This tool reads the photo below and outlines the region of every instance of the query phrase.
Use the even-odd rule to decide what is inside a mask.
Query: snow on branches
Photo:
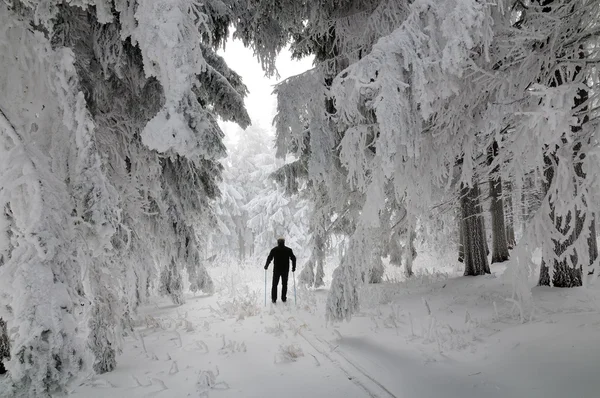
[[[366,228],[377,228],[378,216],[389,207],[406,208],[410,219],[422,216],[449,191],[457,192],[460,185],[471,186],[482,176],[498,173],[520,185],[534,174],[545,181],[545,201],[526,233],[532,247],[543,245],[545,262],[540,282],[567,280],[566,285],[578,284],[578,275],[590,273],[598,264],[595,234],[597,175],[590,171],[597,167],[597,125],[594,106],[598,91],[589,88],[596,82],[598,0],[577,3],[557,1],[533,2],[527,7],[507,8],[504,1],[492,3],[473,0],[416,1],[398,4],[396,12],[387,12],[388,1],[349,3],[334,10],[323,4],[314,7],[322,12],[306,13],[308,21],[293,47],[299,55],[315,54],[319,63],[314,69],[310,93],[306,76],[290,79],[278,87],[278,153],[304,151],[313,165],[309,178],[315,182],[326,181],[333,209],[331,214],[348,216],[353,240]],[[339,270],[334,279],[328,315],[331,319],[347,319],[354,308],[354,299],[338,300],[359,290],[352,272]],[[359,212],[343,213],[348,204],[336,205],[339,189],[345,198],[355,196]],[[522,258],[515,262],[519,278],[530,278],[529,262]],[[489,164],[484,163],[486,149],[496,141],[500,151]],[[371,32],[375,21],[382,29],[375,35],[360,35],[356,32]],[[528,283],[519,283],[519,296],[526,299]],[[564,270],[562,280],[552,276],[555,265]],[[312,152],[317,145],[325,156],[315,156]],[[352,260],[345,259],[340,267],[352,267]],[[365,270],[370,269],[370,260],[360,263]],[[543,276],[547,267],[551,277]],[[300,111],[294,114],[291,103]],[[389,221],[378,228],[388,228]]]
[[[6,320],[11,336],[11,359],[7,364],[11,386],[25,396],[43,396],[66,393],[70,384],[92,367],[98,373],[114,370],[121,335],[128,327],[137,308],[157,286],[179,304],[183,300],[183,273],[187,272],[191,291],[213,292],[213,284],[200,259],[201,239],[196,228],[211,224],[210,202],[217,197],[222,167],[217,161],[226,154],[217,116],[246,125],[250,120],[242,104],[247,89],[215,51],[229,24],[230,13],[192,1],[82,1],[26,0],[0,4],[0,65],[6,72],[0,79],[3,96],[0,100],[0,216],[0,315]]]

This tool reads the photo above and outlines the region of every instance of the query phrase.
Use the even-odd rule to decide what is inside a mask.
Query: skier
[[[266,262],[264,269],[267,270],[270,264],[274,259],[274,265],[272,287],[272,302],[275,303],[277,299],[277,289],[280,277],[282,281],[282,285],[281,300],[286,303],[287,285],[289,270],[289,261],[291,258],[292,264],[292,272],[295,272],[296,266],[296,258],[291,248],[285,246],[285,239],[280,237],[277,241],[278,245],[271,250]]]

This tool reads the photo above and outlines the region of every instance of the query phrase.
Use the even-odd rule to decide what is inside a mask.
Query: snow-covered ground
[[[400,272],[388,276],[388,282],[364,288],[361,312],[349,323],[327,325],[324,318],[327,289],[299,290],[295,306],[292,280],[288,304],[264,305],[264,272],[260,266],[210,269],[217,285],[217,293],[212,296],[188,296],[186,305],[176,307],[165,300],[143,308],[135,333],[125,339],[117,370],[94,378],[76,389],[74,397],[276,397],[441,397],[597,398],[600,394],[600,290],[533,288],[535,312],[531,322],[521,323],[518,312],[508,300],[512,288],[501,279],[505,265],[492,265],[492,275],[484,277],[462,277],[452,265],[435,272],[428,271],[423,263],[431,260],[421,255],[415,278],[400,282]]]

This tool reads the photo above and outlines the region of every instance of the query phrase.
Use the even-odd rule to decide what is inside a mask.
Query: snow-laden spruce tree
[[[381,8],[374,3],[346,2],[340,5],[324,4],[306,10],[311,22],[305,25],[299,35],[295,35],[292,47],[296,56],[314,54],[317,65],[314,69],[301,75],[290,78],[279,85],[276,90],[278,97],[277,134],[278,156],[284,156],[287,150],[301,159],[309,182],[308,189],[317,213],[311,219],[311,230],[316,234],[312,244],[313,254],[303,275],[307,283],[311,283],[314,264],[317,263],[316,285],[322,284],[321,266],[324,242],[330,241],[332,234],[351,235],[356,227],[357,217],[368,197],[355,186],[360,183],[343,164],[345,155],[340,149],[346,133],[345,127],[337,124],[336,105],[330,94],[330,88],[334,77],[364,50],[369,47],[374,39],[374,28],[371,24],[384,9],[401,14],[401,6],[395,2]],[[359,144],[365,149],[358,161],[369,162],[375,149],[369,143],[370,138],[365,135]],[[383,273],[381,269],[370,274],[374,277],[370,281],[379,282]],[[390,24],[384,24],[376,29],[384,32]],[[369,133],[376,134],[376,128],[372,128]],[[390,197],[390,203],[394,203],[397,198]]]
[[[442,1],[435,4],[417,1],[410,4],[408,17],[392,34],[379,40],[371,52],[337,76],[332,87],[340,120],[360,132],[352,142],[347,131],[342,144],[342,153],[348,149],[348,169],[367,175],[380,176],[362,184],[362,190],[383,192],[382,176],[390,179],[398,195],[405,195],[406,204],[431,201],[432,184],[439,185],[449,182],[457,159],[463,157],[461,182],[469,186],[475,184],[473,176],[492,173],[498,165],[504,165],[501,174],[523,181],[528,172],[536,170],[548,183],[545,208],[541,209],[524,244],[545,244],[544,256],[555,259],[553,268],[560,267],[586,271],[597,264],[594,224],[595,175],[588,172],[598,164],[593,149],[597,142],[594,118],[589,115],[592,98],[585,86],[590,84],[595,71],[584,60],[595,56],[597,1],[579,3],[551,2],[535,5],[521,13],[517,29],[514,15],[500,3],[494,5],[471,1]],[[362,148],[356,142],[369,134],[371,118],[363,113],[364,106],[376,113],[379,134],[375,139],[376,153],[374,160],[365,166]],[[516,294],[522,299],[529,295],[523,284],[529,271],[518,267],[508,273],[515,277]],[[485,170],[481,157],[494,139],[499,139],[499,154]],[[369,204],[382,209],[383,202]],[[528,264],[523,258],[515,264]]]
[[[224,163],[225,167],[224,177],[221,187],[223,194],[217,202],[217,217],[220,228],[211,237],[212,249],[223,253],[230,252],[235,247],[239,252],[244,251],[262,258],[274,245],[278,237],[282,236],[286,237],[286,244],[294,249],[298,257],[303,257],[304,249],[310,238],[306,221],[310,213],[307,201],[295,193],[286,190],[277,183],[277,178],[274,174],[280,165],[272,151],[272,136],[259,127],[250,127],[243,132],[239,132],[240,140],[231,146],[228,156]]]
[[[433,3],[427,1],[395,2],[401,9],[392,13],[385,3],[345,3],[332,10],[327,3],[315,5],[322,13],[307,12],[308,21],[298,48],[300,54],[317,54],[322,62],[312,71],[287,81],[279,89],[278,142],[281,148],[320,148],[308,161],[310,179],[329,181],[327,188],[332,193],[331,176],[336,157],[341,163],[341,174],[351,188],[345,192],[357,192],[365,196],[354,233],[378,226],[371,225],[393,197],[416,216],[428,212],[438,188],[456,189],[461,185],[476,191],[479,176],[511,179],[517,186],[534,171],[548,182],[547,207],[541,210],[523,244],[538,244],[550,240],[555,249],[544,253],[563,265],[570,255],[573,269],[597,263],[593,228],[595,177],[586,171],[598,161],[593,152],[595,119],[586,114],[594,98],[581,86],[593,84],[594,69],[584,59],[595,59],[597,2],[532,2],[530,8],[510,8],[502,1],[492,4],[470,1],[445,0]],[[355,272],[336,272],[344,280],[333,284],[330,303],[349,304],[344,307],[329,306],[329,317],[346,319],[356,300],[339,300],[358,291],[351,283],[360,281]],[[527,270],[517,266],[512,271],[519,298],[527,298]],[[358,19],[375,18],[378,36],[369,42],[368,27]],[[362,258],[352,260],[367,267],[371,265],[369,249],[356,254]],[[498,155],[486,165],[486,151],[497,140]],[[481,254],[483,273],[487,270],[487,262]],[[337,21],[354,21],[339,27]],[[453,178],[458,166],[461,177]],[[472,228],[481,229],[480,223],[474,223]],[[335,206],[334,214],[344,208]],[[515,264],[527,264],[522,258]],[[349,65],[341,71],[335,67]]]
[[[253,245],[253,239],[251,231],[247,226],[248,217],[247,212],[243,207],[248,202],[247,195],[242,185],[238,185],[238,181],[233,180],[227,165],[225,167],[223,182],[220,186],[221,192],[221,196],[215,205],[215,209],[218,225],[217,231],[211,235],[210,240],[211,252],[217,252],[225,255],[229,255],[235,252],[237,261],[244,261],[248,255],[252,255]]]
[[[75,158],[76,103],[67,104],[56,101],[55,85],[67,92],[72,69],[73,53],[66,49],[55,51],[41,34],[34,34],[28,26],[11,17],[6,5],[2,3],[0,15],[2,26],[0,33],[0,62],[5,73],[1,76],[0,85],[4,94],[0,100],[0,205],[4,211],[3,236],[9,236],[8,245],[4,245],[4,260],[0,270],[0,288],[2,313],[10,332],[11,359],[5,363],[10,375],[10,382],[4,380],[6,390],[17,396],[45,396],[64,392],[64,386],[75,379],[90,364],[88,352],[85,348],[85,328],[81,314],[81,304],[85,303],[82,270],[76,254],[84,241],[80,239],[72,214],[75,208],[74,196],[69,194],[69,187],[64,172],[66,162]],[[53,158],[50,153],[58,148],[63,151],[61,158]],[[85,116],[79,114],[82,127],[86,122]]]
[[[188,1],[75,1],[68,3],[49,1],[13,1],[0,4],[0,63],[2,67],[0,109],[0,207],[2,211],[0,257],[0,311],[10,330],[11,359],[6,364],[10,377],[2,382],[16,396],[45,396],[67,392],[69,384],[92,368],[99,373],[114,369],[120,335],[128,327],[137,307],[155,287],[181,302],[183,270],[189,275],[191,290],[212,291],[212,282],[201,262],[198,225],[213,225],[210,203],[217,195],[221,169],[219,159],[226,154],[216,116],[247,126],[250,120],[243,107],[244,86],[239,78],[214,51],[226,36],[232,11]]]
[[[597,193],[597,176],[598,158],[595,154],[598,132],[594,108],[597,73],[592,61],[597,56],[599,3],[595,0],[576,3],[545,0],[536,2],[530,10],[521,9],[516,24],[524,33],[517,51],[524,52],[524,45],[534,46],[539,51],[535,60],[529,53],[512,73],[517,74],[532,68],[538,73],[532,77],[531,98],[521,104],[527,113],[519,117],[515,124],[521,133],[525,127],[524,122],[536,125],[533,133],[541,141],[542,149],[538,154],[535,167],[543,182],[544,200],[529,232],[535,242],[543,247],[543,258],[539,284],[561,287],[582,286],[589,274],[598,274],[598,254],[595,223],[595,218],[598,211],[597,200],[593,199]],[[515,156],[522,154],[524,149],[511,145],[509,149],[518,151]],[[521,145],[515,138],[514,144]]]
[[[321,13],[308,14],[315,19],[307,24],[300,44],[295,47],[299,54],[316,53],[319,64],[314,70],[284,82],[278,89],[278,143],[281,148],[290,147],[309,148],[308,173],[311,180],[322,183],[331,201],[332,215],[350,219],[351,235],[368,230],[383,228],[378,217],[392,201],[401,207],[409,206],[414,214],[427,206],[422,197],[428,197],[432,190],[422,180],[427,171],[434,180],[443,183],[452,172],[447,163],[453,165],[462,147],[439,142],[442,156],[419,152],[420,140],[407,136],[412,131],[423,131],[428,121],[418,117],[419,105],[402,94],[413,80],[422,87],[427,77],[440,82],[435,95],[452,95],[452,81],[444,82],[443,74],[458,79],[471,47],[476,46],[471,37],[482,31],[486,34],[484,13],[480,7],[475,7],[480,16],[454,23],[458,16],[469,5],[463,5],[460,10],[450,12],[457,2],[447,2],[430,10],[422,1],[411,5],[400,2],[348,3],[332,10],[325,4]],[[444,69],[429,63],[414,47],[427,44],[426,31],[445,19],[448,27],[461,29],[461,38],[469,41],[466,45],[452,41],[447,44]],[[353,294],[337,290],[365,280],[354,272],[338,272],[346,280],[332,287],[331,296]],[[372,248],[352,253],[360,257],[346,260],[368,268],[357,274],[362,276],[373,263]],[[403,65],[415,60],[428,76],[413,75]],[[440,34],[427,52],[437,52],[436,44],[448,41]],[[333,318],[347,318],[347,309],[340,308],[338,313],[328,313]],[[470,175],[468,171],[463,178],[470,184]],[[428,89],[434,96],[432,87],[427,86],[420,89]],[[425,168],[435,166],[435,173]],[[429,13],[433,16],[428,20],[424,16]],[[360,290],[357,284],[351,292]],[[410,169],[410,175],[401,173]],[[433,145],[428,140],[423,145]],[[335,203],[342,197],[344,202]],[[342,303],[336,299],[330,302]],[[431,110],[421,109],[431,114]]]

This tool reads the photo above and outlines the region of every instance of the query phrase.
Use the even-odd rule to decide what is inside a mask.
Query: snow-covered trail
[[[179,308],[165,303],[145,309],[147,316],[134,335],[125,340],[123,355],[119,359],[118,369],[114,372],[96,377],[77,390],[74,396],[89,397],[147,397],[179,397],[208,395],[212,397],[329,396],[364,396],[359,386],[348,379],[346,372],[328,361],[316,351],[308,349],[308,344],[293,328],[305,328],[288,319],[294,314],[299,314],[291,304],[274,308],[259,308],[260,314],[243,319],[228,315],[223,303],[216,297],[189,297],[187,303]],[[281,347],[294,346],[300,347],[300,356],[294,363],[281,355]]]
[[[76,390],[75,397],[269,397],[372,397],[389,398],[562,397],[597,398],[600,385],[596,370],[600,368],[600,313],[597,290],[572,289],[568,290],[534,289],[539,319],[522,325],[506,299],[510,289],[499,277],[449,278],[443,274],[423,274],[409,282],[368,286],[364,291],[362,311],[349,323],[325,325],[324,312],[327,290],[298,291],[298,306],[294,305],[292,284],[288,304],[264,305],[264,282],[259,279],[263,272],[251,269],[240,269],[215,278],[221,289],[211,297],[189,297],[185,305],[176,307],[163,300],[144,309],[134,336],[126,337],[116,372],[95,377]],[[496,267],[496,273],[502,273],[503,267]]]

